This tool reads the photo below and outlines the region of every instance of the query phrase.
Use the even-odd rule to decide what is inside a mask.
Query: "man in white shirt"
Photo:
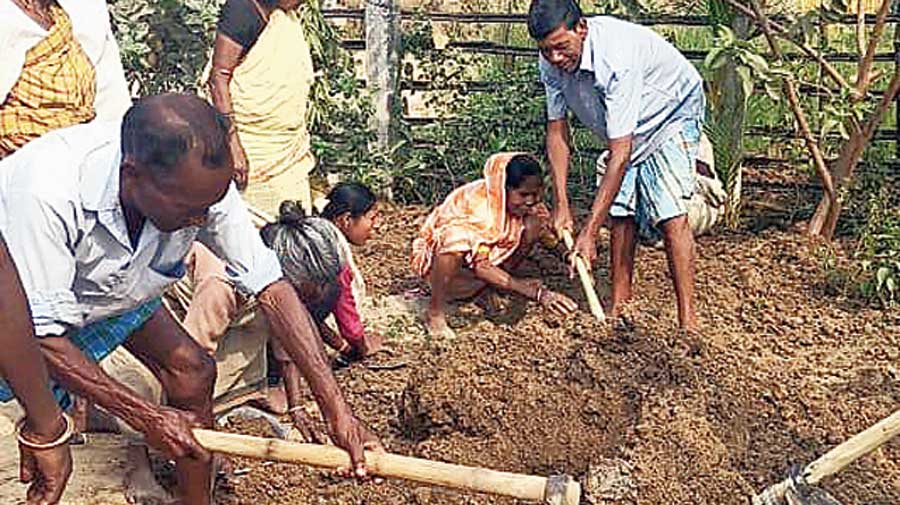
[[[55,131],[30,143],[0,163],[0,229],[15,262],[31,306],[34,327],[53,380],[63,388],[84,397],[144,433],[148,442],[176,460],[182,504],[199,505],[210,503],[210,457],[191,435],[192,426],[210,426],[215,363],[161,306],[159,295],[184,274],[183,260],[194,240],[201,241],[227,262],[226,274],[240,292],[257,298],[275,336],[302,371],[326,419],[335,443],[350,452],[356,475],[365,476],[363,447],[378,447],[378,441],[352,413],[334,379],[308,312],[284,279],[276,255],[264,246],[232,181],[233,167],[227,144],[229,122],[204,101],[192,95],[162,95],[142,99],[129,109],[121,123],[92,123]],[[155,406],[103,372],[96,363],[122,344],[155,374],[165,389],[168,406]],[[12,398],[2,387],[0,401]],[[0,296],[12,287],[0,284]]]
[[[664,240],[674,282],[680,327],[693,331],[697,325],[693,302],[694,280],[694,243],[687,217],[687,204],[695,190],[694,167],[704,110],[702,80],[696,69],[668,42],[648,28],[605,16],[584,18],[575,0],[532,0],[527,29],[540,48],[539,68],[546,92],[548,121],[546,143],[553,179],[555,202],[552,219],[557,230],[573,228],[566,187],[569,153],[566,113],[568,108],[601,139],[607,142],[610,153],[607,170],[594,201],[589,220],[576,239],[575,252],[590,264],[596,257],[596,235],[608,216],[611,222],[610,238],[611,310],[613,314],[631,297],[637,235]]]

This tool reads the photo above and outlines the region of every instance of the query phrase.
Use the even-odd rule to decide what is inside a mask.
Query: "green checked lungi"
[[[162,305],[161,299],[157,297],[133,310],[110,318],[92,323],[78,330],[69,333],[69,337],[73,344],[81,350],[87,358],[94,362],[100,362],[117,348],[125,343],[132,333],[141,328]],[[51,383],[54,397],[63,408],[67,408],[71,402],[68,393],[55,383]],[[13,393],[5,381],[0,380],[0,402],[7,402],[15,398]]]

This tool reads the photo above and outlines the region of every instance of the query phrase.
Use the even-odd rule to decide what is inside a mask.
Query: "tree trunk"
[[[852,181],[853,174],[869,142],[865,129],[850,131],[850,137],[843,147],[840,156],[834,163],[831,171],[835,187],[835,196],[833,204],[827,195],[823,195],[811,220],[808,227],[808,233],[813,236],[821,237],[829,240],[833,237],[842,207],[844,190]]]
[[[834,203],[830,202],[826,194],[821,199],[807,229],[809,235],[822,237],[830,240],[834,234],[842,206],[843,196],[847,187],[851,184],[854,172],[873,136],[882,122],[885,115],[896,99],[900,88],[900,65],[895,63],[894,73],[881,100],[869,117],[861,126],[850,131],[850,137],[843,147],[840,154],[831,171],[835,192]],[[900,40],[900,27],[895,27],[895,46]]]

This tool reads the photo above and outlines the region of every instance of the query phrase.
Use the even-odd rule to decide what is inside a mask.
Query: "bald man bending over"
[[[377,447],[380,443],[352,413],[334,379],[309,314],[283,275],[276,255],[263,244],[232,181],[233,168],[228,146],[229,121],[205,102],[193,95],[162,95],[142,99],[129,109],[121,123],[95,123],[58,130],[34,141],[0,163],[0,232],[5,238],[30,303],[35,331],[61,403],[67,402],[65,390],[81,395],[144,434],[148,443],[176,460],[179,498],[183,505],[210,504],[210,456],[192,436],[191,427],[212,425],[212,390],[216,372],[214,362],[161,306],[159,295],[184,274],[183,261],[192,242],[199,240],[227,262],[227,274],[237,290],[257,298],[275,336],[302,371],[324,415],[335,443],[350,453],[356,475],[365,476],[363,449]],[[122,344],[146,365],[164,386],[168,406],[154,405],[104,373],[96,363]],[[11,392],[2,384],[0,401],[12,400]],[[0,296],[13,288],[0,279]]]

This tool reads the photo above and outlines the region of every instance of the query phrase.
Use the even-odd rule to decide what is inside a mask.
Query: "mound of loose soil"
[[[599,325],[583,314],[560,322],[546,315],[534,304],[515,299],[507,314],[489,316],[473,304],[464,305],[450,320],[459,335],[456,342],[427,342],[408,316],[398,317],[387,338],[391,354],[375,356],[374,362],[405,362],[407,366],[394,370],[372,370],[360,365],[336,373],[352,405],[393,452],[512,471],[546,475],[564,472],[596,483],[589,469],[621,470],[626,477],[621,492],[610,494],[594,489],[595,503],[681,504],[745,504],[752,493],[782,478],[793,463],[806,463],[894,410],[900,402],[900,314],[871,309],[825,293],[818,261],[811,246],[798,235],[772,230],[753,235],[729,234],[699,239],[697,297],[704,332],[701,337],[678,333],[665,256],[661,251],[640,249],[635,299],[615,326]],[[339,480],[323,472],[295,466],[236,460],[235,467],[250,470],[219,489],[220,504],[274,504],[513,503],[504,499],[455,493],[401,482],[362,485]],[[396,295],[421,284],[407,272],[408,247],[422,210],[388,210],[379,234],[357,257],[375,296]],[[825,487],[845,504],[900,504],[900,444],[894,441],[826,482]],[[543,251],[527,269],[583,302],[555,255]]]

